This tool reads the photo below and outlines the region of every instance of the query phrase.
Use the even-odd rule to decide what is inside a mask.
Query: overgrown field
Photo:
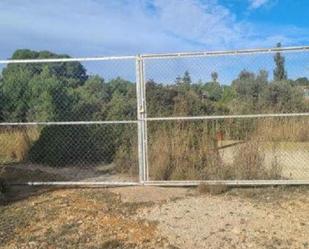
[[[309,154],[308,118],[267,118],[263,119],[246,119],[194,121],[150,121],[148,125],[149,144],[148,148],[150,177],[157,180],[188,180],[256,179],[307,178],[308,174],[305,163]],[[33,127],[26,129],[12,129],[2,130],[0,134],[0,148],[1,164],[7,166],[13,163],[35,164],[44,161],[43,165],[55,167],[60,169],[67,165],[77,166],[86,169],[95,170],[96,165],[102,161],[108,164],[112,163],[115,167],[114,173],[134,176],[138,174],[136,127],[129,129],[123,129],[123,127],[104,127],[64,127],[45,131],[40,127]],[[98,144],[98,137],[102,138]],[[104,136],[109,132],[109,137]]]

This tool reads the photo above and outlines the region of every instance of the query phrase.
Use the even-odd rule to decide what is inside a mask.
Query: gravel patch
[[[159,202],[173,200],[181,198],[194,194],[195,191],[191,188],[166,188],[162,187],[142,186],[135,186],[131,187],[123,187],[111,188],[110,191],[121,196],[121,201],[126,202],[142,203],[145,202]]]
[[[309,248],[309,198],[308,196],[309,190],[304,193],[292,193],[283,194],[282,198],[275,199],[270,195],[265,197],[265,200],[259,199],[263,193],[252,199],[242,196],[228,194],[215,196],[210,195],[206,195],[195,197],[189,197],[142,210],[138,213],[137,217],[147,219],[153,221],[158,222],[158,228],[162,236],[167,237],[169,242],[181,248]]]

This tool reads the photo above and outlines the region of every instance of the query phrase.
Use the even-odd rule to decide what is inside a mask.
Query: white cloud
[[[225,49],[273,46],[279,40],[285,45],[296,44],[309,37],[308,31],[287,27],[280,29],[276,27],[257,27],[256,24],[241,21],[236,18],[235,14],[215,0],[126,0],[110,1],[88,0],[61,0],[57,1],[43,0],[0,0],[0,26],[1,36],[0,57],[8,56],[17,48],[45,49],[69,53],[75,56],[119,54],[130,54],[158,52],[219,49]],[[254,0],[250,2],[262,2],[267,0]]]
[[[261,7],[266,4],[270,2],[270,0],[249,0],[249,4],[250,4],[249,8],[252,9],[256,9]]]

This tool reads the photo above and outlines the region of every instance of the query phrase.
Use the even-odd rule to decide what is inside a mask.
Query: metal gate
[[[7,147],[0,152],[1,167],[14,183],[37,185],[146,185],[193,186],[202,183],[236,185],[309,184],[309,102],[308,98],[309,84],[309,47],[279,48],[210,52],[155,54],[120,57],[41,59],[0,61],[4,68],[2,80],[3,100],[13,105],[6,104],[2,114],[0,141],[2,148]],[[22,99],[9,87],[9,83],[18,86],[26,79],[25,90],[16,89],[16,93],[22,94]],[[287,72],[278,70],[280,63]],[[21,105],[14,106],[14,98]]]

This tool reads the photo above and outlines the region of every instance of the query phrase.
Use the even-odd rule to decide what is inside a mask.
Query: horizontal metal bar
[[[190,57],[201,57],[214,56],[237,55],[244,55],[262,53],[290,52],[298,52],[309,51],[309,46],[296,46],[292,47],[283,47],[251,49],[234,50],[218,51],[213,51],[191,52],[166,53],[148,54],[143,54],[138,57],[145,59],[162,59],[167,58]],[[37,59],[14,59],[0,60],[0,64],[6,64],[29,63],[41,63],[64,62],[73,62],[77,61],[81,62],[86,61],[96,61],[119,60],[126,60],[135,59],[139,56],[111,56],[109,57],[88,57],[66,58],[59,58]]]
[[[193,180],[191,181],[187,180],[182,181],[156,181],[134,182],[81,182],[67,181],[35,182],[13,183],[9,185],[17,185],[40,186],[104,186],[150,186],[184,187],[197,186],[201,184],[212,185],[242,186],[260,186],[283,185],[309,185],[309,180]]]
[[[83,182],[65,181],[48,181],[44,182],[28,182],[17,184],[10,184],[13,185],[19,185],[38,186],[135,186],[142,185],[138,182]]]
[[[168,117],[160,117],[146,118],[147,121],[155,121],[174,120],[203,120],[208,119],[206,120],[217,119],[225,119],[244,118],[256,118],[283,117],[296,117],[309,116],[309,113],[280,113],[276,114],[272,113],[274,114],[257,114],[237,115],[223,115],[203,116],[188,116]]]
[[[0,126],[23,126],[42,125],[47,125],[45,126],[52,125],[85,125],[104,124],[123,124],[138,123],[138,121],[134,120],[122,120],[120,121],[75,121],[57,122],[6,122],[0,123]]]
[[[165,53],[151,54],[146,54],[140,55],[144,59],[160,59],[169,58],[190,57],[201,57],[216,56],[237,55],[244,55],[264,53],[288,52],[298,52],[309,51],[309,46],[296,46],[292,47],[281,47],[269,48],[247,49],[238,50],[216,51],[194,52]]]
[[[0,64],[12,64],[31,63],[43,63],[62,62],[77,62],[94,61],[98,61],[117,60],[125,60],[136,59],[136,56],[112,56],[110,57],[89,57],[81,58],[83,57],[77,58],[59,58],[39,59],[16,59],[0,60]]]
[[[254,186],[275,185],[309,185],[309,180],[203,180],[195,180],[191,181],[148,181],[144,183],[144,185],[153,186],[176,186],[174,187],[180,186],[178,187],[185,186],[197,186],[201,184],[214,185],[218,185],[239,186]]]

